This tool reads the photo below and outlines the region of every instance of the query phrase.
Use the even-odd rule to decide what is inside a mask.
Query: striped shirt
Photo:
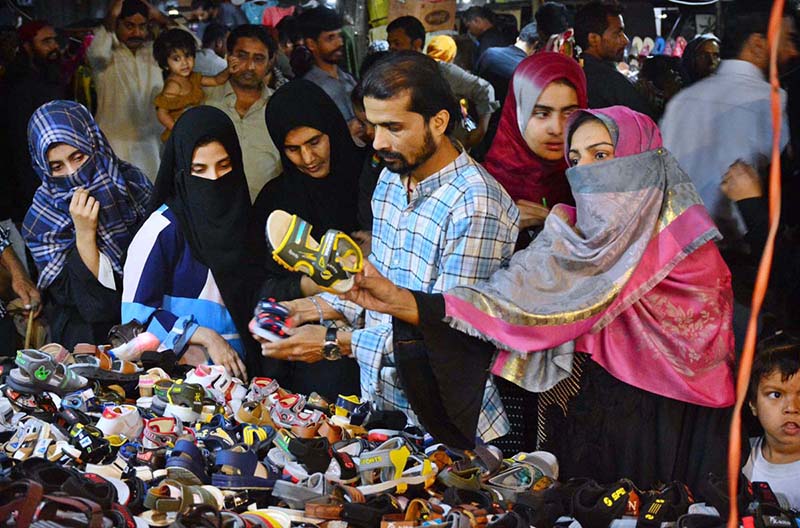
[[[200,326],[209,328],[218,332],[243,359],[244,355],[243,344],[224,302],[210,269],[195,258],[174,214],[166,205],[162,206],[148,218],[131,242],[124,270],[121,320],[125,323],[135,319],[148,325],[147,330],[157,336],[162,342],[161,349],[173,349],[176,354],[181,354],[195,330]]]
[[[511,257],[517,236],[518,210],[506,192],[488,172],[463,152],[454,162],[419,183],[409,199],[401,175],[383,169],[371,201],[374,217],[371,261],[380,272],[398,286],[427,293],[440,293],[459,285],[467,285],[486,279]],[[359,328],[352,333],[352,351],[360,366],[362,397],[371,401],[378,409],[399,409],[406,413],[414,424],[418,422],[398,381],[394,365],[391,316],[372,311],[365,311],[356,305],[326,294],[325,299],[344,315],[353,326]],[[487,382],[483,407],[478,426],[478,436],[487,441],[508,433],[509,425],[496,388],[491,380]]]

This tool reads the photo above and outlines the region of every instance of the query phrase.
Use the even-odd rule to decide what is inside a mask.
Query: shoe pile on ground
[[[6,377],[0,407],[0,525],[21,527],[88,526],[192,526],[288,528],[303,525],[366,528],[406,528],[434,524],[459,528],[516,528],[579,524],[585,528],[636,526],[657,527],[663,522],[674,522],[695,508],[693,524],[721,525],[720,518],[696,516],[716,512],[694,502],[686,486],[676,482],[657,491],[643,492],[624,480],[605,487],[585,478],[558,483],[558,462],[547,452],[519,453],[507,459],[493,446],[481,446],[472,451],[457,451],[435,443],[418,429],[406,427],[406,417],[400,412],[375,411],[354,396],[341,396],[332,403],[313,393],[308,396],[286,392],[273,379],[255,378],[247,385],[216,366],[183,367],[171,352],[137,354],[137,364],[116,358],[107,348],[80,344],[72,353],[55,344],[36,350],[21,350]]]

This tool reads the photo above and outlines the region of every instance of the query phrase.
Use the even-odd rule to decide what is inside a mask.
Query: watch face
[[[336,360],[341,359],[342,355],[340,349],[336,343],[326,343],[326,344],[323,350],[323,358],[330,360]]]

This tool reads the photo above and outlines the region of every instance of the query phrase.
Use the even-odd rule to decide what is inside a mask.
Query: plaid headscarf
[[[69,204],[76,188],[83,187],[100,203],[97,233],[98,249],[109,258],[115,272],[122,273],[124,255],[131,240],[145,216],[146,208],[152,193],[152,184],[138,168],[116,157],[108,141],[87,109],[78,103],[58,100],[44,104],[33,114],[28,127],[28,145],[34,169],[42,180],[23,222],[23,235],[40,272],[38,287],[43,289],[49,286],[61,272],[69,252],[75,245],[75,230],[69,210]],[[89,156],[77,172],[64,177],[52,177],[47,158],[47,152],[55,143],[67,143]]]

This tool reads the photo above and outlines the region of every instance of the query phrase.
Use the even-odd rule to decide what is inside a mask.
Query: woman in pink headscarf
[[[624,107],[577,111],[567,125],[568,179],[577,206],[556,205],[536,239],[486,282],[455,288],[442,295],[427,295],[398,288],[368,268],[347,297],[359,304],[394,316],[395,364],[411,404],[423,425],[441,442],[470,446],[481,399],[476,397],[485,378],[484,369],[539,395],[540,446],[557,454],[562,477],[587,476],[606,482],[626,476],[643,488],[676,479],[694,485],[706,474],[723,470],[729,406],[734,402],[733,373],[732,295],[729,272],[713,242],[720,236],[688,177],[662,145],[660,133],[651,119]]]
[[[565,175],[567,165],[564,157],[565,125],[569,116],[579,109],[587,107],[586,81],[582,69],[574,59],[557,53],[541,52],[524,59],[516,69],[510,83],[495,137],[483,165],[504,187],[520,209],[521,217],[519,249],[526,246],[532,238],[526,229],[542,226],[550,207],[560,203],[573,204],[574,200]]]

